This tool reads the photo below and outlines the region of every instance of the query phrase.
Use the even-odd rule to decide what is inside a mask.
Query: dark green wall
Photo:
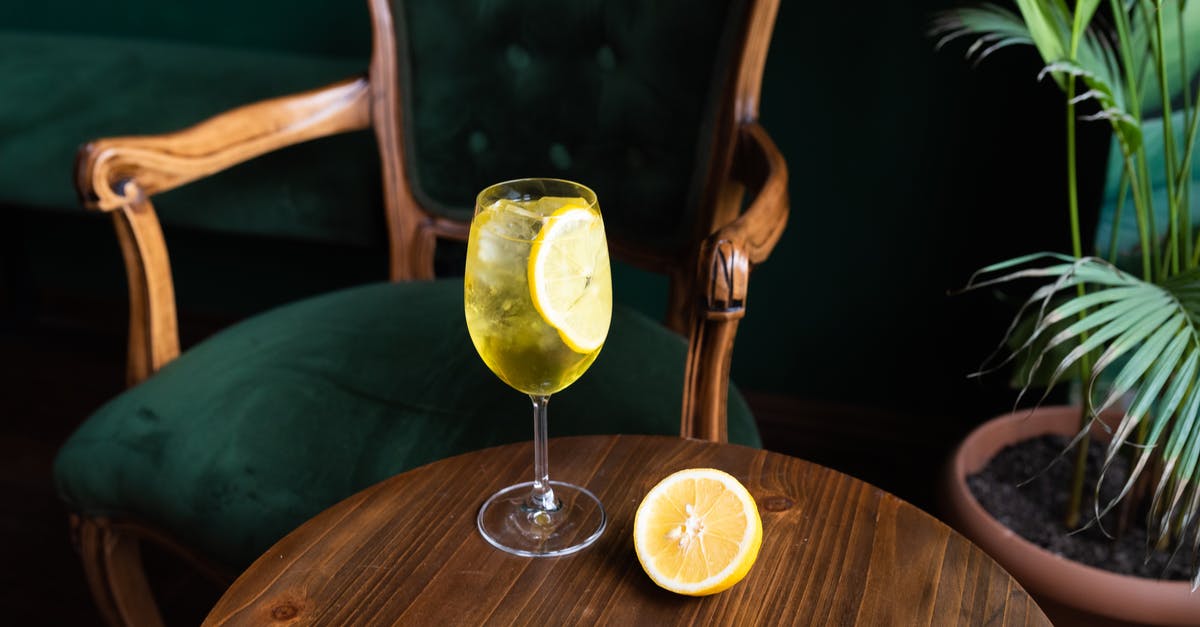
[[[744,387],[813,398],[867,404],[913,413],[961,414],[972,419],[1012,403],[1002,375],[971,382],[965,380],[1001,338],[1008,310],[987,293],[948,297],[947,291],[963,285],[975,268],[1013,255],[1045,249],[1069,250],[1065,203],[1062,99],[1053,83],[1037,84],[1038,58],[1028,49],[1006,49],[973,70],[963,58],[965,44],[953,45],[939,52],[925,32],[931,12],[953,4],[927,0],[857,4],[782,2],[764,81],[761,118],[789,161],[792,210],[789,226],[773,257],[752,275],[749,313],[739,333],[732,376]],[[1102,172],[1106,144],[1103,127],[1085,128],[1082,167]],[[1084,204],[1093,207],[1099,180],[1085,182]]]

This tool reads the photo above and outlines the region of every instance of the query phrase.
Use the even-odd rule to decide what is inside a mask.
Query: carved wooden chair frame
[[[127,273],[130,306],[127,377],[130,386],[145,379],[179,355],[176,306],[166,245],[151,197],[269,152],[298,143],[343,132],[374,128],[381,154],[389,246],[390,277],[393,281],[433,278],[433,251],[438,237],[465,241],[469,225],[429,214],[418,203],[406,178],[396,46],[389,0],[369,0],[374,44],[368,73],[304,93],[262,101],[225,112],[182,131],[160,135],[97,139],[80,148],[77,163],[77,187],[84,206],[112,214]],[[726,403],[732,348],[739,320],[744,316],[751,266],[766,259],[784,229],[788,213],[786,161],[757,120],[761,79],[779,0],[754,0],[750,5],[739,53],[719,110],[698,224],[705,229],[691,258],[686,261],[649,255],[614,245],[614,254],[643,268],[666,274],[671,279],[666,325],[689,338],[680,435],[723,442],[726,438]],[[230,576],[162,533],[134,520],[72,515],[72,523],[91,591],[107,623],[114,625],[159,625],[163,624],[141,564],[140,540],[151,539],[188,559],[219,582],[228,584]]]

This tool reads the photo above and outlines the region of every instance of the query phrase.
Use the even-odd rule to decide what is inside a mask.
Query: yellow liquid
[[[528,281],[528,265],[532,242],[540,229],[543,218],[553,212],[560,203],[542,201],[514,202],[504,201],[478,213],[472,223],[469,237],[464,280],[466,321],[474,346],[486,364],[499,378],[512,387],[527,394],[548,395],[563,389],[578,379],[597,357],[601,347],[585,353],[577,352],[564,343],[557,330],[545,321],[532,302]],[[611,308],[611,293],[607,297]]]

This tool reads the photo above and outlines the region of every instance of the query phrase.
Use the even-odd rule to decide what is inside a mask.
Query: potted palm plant
[[[1200,625],[1200,430],[1200,156],[1194,156],[1200,119],[1200,3],[1178,0],[1080,0],[1015,0],[1015,10],[989,4],[939,13],[932,27],[940,45],[964,38],[971,40],[966,56],[978,61],[1008,46],[1032,45],[1044,63],[1038,78],[1053,80],[1065,94],[1068,206],[1073,249],[1070,254],[1045,253],[1022,256],[981,269],[968,288],[1038,282],[1010,327],[1001,362],[1021,362],[1021,401],[1037,384],[1078,383],[1078,406],[1017,411],[981,426],[962,443],[952,460],[943,492],[946,516],[1021,580],[1057,623],[1101,624],[1108,620],[1156,624]],[[1192,560],[1189,580],[1169,581],[1115,574],[1065,559],[1019,537],[982,508],[967,486],[967,476],[980,470],[1005,447],[1049,432],[1070,436],[1061,456],[1074,459],[1061,533],[1103,526],[1110,513],[1121,509],[1138,513],[1150,535],[1146,549]],[[1085,251],[1079,208],[1076,128],[1082,123],[1101,124],[1112,130],[1108,196],[1094,253]],[[1102,450],[1099,478],[1084,484],[1088,450]],[[1101,492],[1102,481],[1120,467],[1125,475],[1110,492]]]

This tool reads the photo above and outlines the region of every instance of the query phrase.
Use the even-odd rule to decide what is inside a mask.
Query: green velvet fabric
[[[345,290],[288,305],[235,325],[191,349],[147,381],[121,395],[89,418],[61,449],[54,468],[59,493],[76,510],[93,514],[130,515],[171,530],[183,541],[231,568],[243,568],[286,532],[329,505],[395,473],[454,454],[532,437],[531,402],[488,371],[470,343],[462,313],[462,281],[446,279],[402,284],[376,284]],[[550,399],[550,436],[599,433],[678,434],[686,342],[641,314],[617,307],[609,339],[596,362],[575,384]],[[738,392],[730,389],[729,426],[731,441],[760,446],[753,418]]]
[[[221,0],[154,2],[143,0],[40,0],[36,2],[0,1],[0,28],[13,31],[109,36],[124,39],[154,39],[219,47],[318,54],[366,59],[370,52],[370,24],[365,2],[347,2],[343,0]]]
[[[720,0],[617,0],[604,2],[408,0],[394,3],[406,108],[406,148],[418,191],[429,207],[471,208],[477,191],[496,181],[532,176],[549,176],[584,182],[598,193],[610,240],[644,249],[677,252],[694,241],[692,220],[704,175],[716,106],[745,13],[745,2]]]
[[[179,130],[225,110],[258,100],[300,92],[367,71],[367,58],[342,59],[128,39],[0,31],[0,203],[26,207],[79,211],[72,170],[77,147],[93,138],[117,135],[150,134]],[[316,141],[268,155],[213,177],[156,197],[162,223],[222,231],[361,245],[381,245],[384,235],[379,159],[372,135],[366,131]]]

